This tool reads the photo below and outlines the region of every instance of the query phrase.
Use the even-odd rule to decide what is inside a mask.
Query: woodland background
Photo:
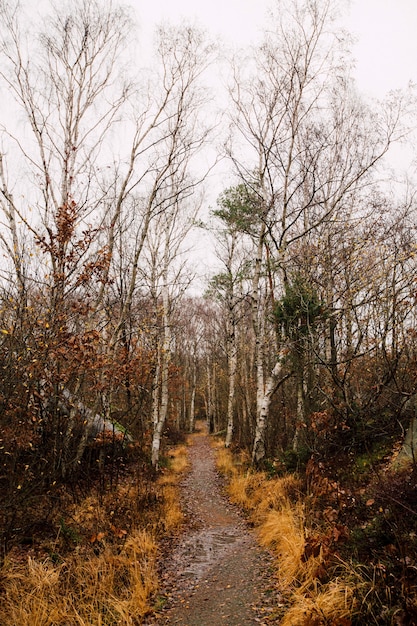
[[[251,465],[275,475],[290,470],[332,476],[337,486],[361,489],[379,465],[390,468],[415,414],[417,361],[416,290],[416,189],[412,171],[400,175],[386,158],[397,144],[412,152],[416,118],[416,94],[412,85],[377,102],[365,100],[354,86],[349,34],[338,27],[339,3],[323,0],[275,2],[260,46],[229,57],[197,26],[164,24],[156,31],[153,61],[145,69],[133,62],[134,26],[129,7],[117,3],[82,0],[47,11],[41,24],[32,23],[17,4],[2,0],[0,82],[4,100],[0,150],[1,277],[0,342],[0,518],[1,558],[22,541],[31,542],[40,528],[53,528],[64,502],[95,485],[103,495],[113,489],[133,461],[145,477],[164,464],[164,445],[193,429],[196,417],[206,419],[212,432],[224,431],[226,447],[248,450]],[[203,293],[194,289],[192,241],[209,231],[215,243],[215,267]],[[413,468],[395,474],[388,489],[391,506],[398,493],[415,523]],[[218,162],[231,164],[214,206],[209,208],[204,194],[213,183]],[[346,491],[336,510],[355,516],[354,496]],[[406,526],[408,547],[413,529]]]

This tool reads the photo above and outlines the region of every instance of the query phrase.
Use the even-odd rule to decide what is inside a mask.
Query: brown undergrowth
[[[351,576],[344,575],[342,564],[338,561],[338,575],[329,576],[331,544],[335,537],[326,536],[322,528],[319,534],[309,523],[302,480],[295,474],[272,477],[265,472],[256,472],[249,469],[248,460],[242,452],[235,458],[229,450],[219,447],[217,457],[218,469],[228,477],[228,493],[231,501],[244,509],[256,529],[260,543],[276,556],[277,584],[284,601],[284,607],[279,607],[271,619],[279,620],[280,626],[310,626],[329,625],[348,626],[357,609],[355,591],[357,582],[350,580]]]
[[[178,446],[169,453],[166,467],[156,480],[128,478],[105,494],[90,492],[87,496],[68,506],[57,525],[54,539],[39,538],[36,548],[27,549],[16,545],[6,557],[0,571],[0,625],[5,626],[109,626],[120,624],[128,626],[141,624],[145,615],[152,611],[154,598],[158,588],[157,560],[158,542],[182,522],[177,486],[180,478],[187,466],[187,446]]]
[[[276,610],[275,618],[281,626],[372,626],[415,626],[417,621],[417,465],[411,461],[403,467],[394,466],[390,455],[377,466],[367,461],[367,472],[359,456],[351,463],[333,460],[331,464],[312,457],[302,475],[293,474],[273,475],[251,469],[250,460],[241,452],[232,453],[218,443],[218,468],[228,477],[228,492],[231,500],[245,511],[257,531],[260,543],[271,550],[276,557],[277,581],[285,606]]]

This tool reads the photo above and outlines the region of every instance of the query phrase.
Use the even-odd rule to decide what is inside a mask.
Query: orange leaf
[[[99,532],[99,533],[92,535],[92,537],[90,539],[90,543],[100,542],[106,535],[106,533],[104,532]]]
[[[111,528],[111,529],[115,536],[121,539],[122,538],[126,535],[127,535],[127,530],[122,529],[115,527],[112,523]]]

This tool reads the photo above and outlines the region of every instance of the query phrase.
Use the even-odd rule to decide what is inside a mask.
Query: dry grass
[[[186,445],[181,445],[172,450],[170,454],[170,459],[169,468],[172,473],[176,474],[181,474],[185,472],[189,467],[188,454],[188,450]]]
[[[227,491],[231,501],[235,504],[247,511],[252,511],[255,505],[252,497],[253,495],[254,482],[258,483],[258,487],[261,480],[257,480],[256,475],[247,473],[243,474],[239,474],[236,472],[230,479]]]
[[[6,561],[1,571],[1,576],[3,591],[0,612],[0,623],[4,626],[51,626],[59,624],[69,624],[76,626],[100,626],[121,623],[132,626],[151,609],[150,598],[157,588],[156,555],[157,546],[153,537],[143,529],[131,535],[126,541],[120,553],[105,547],[100,555],[91,554],[83,558],[76,554],[70,556],[62,563],[55,566],[49,558],[41,562],[30,558],[25,565]]]
[[[325,556],[320,548],[313,554],[306,554],[306,537],[313,532],[309,528],[305,517],[301,481],[296,475],[291,474],[270,479],[264,472],[245,470],[240,458],[235,464],[231,452],[219,446],[217,452],[217,465],[220,471],[228,477],[228,491],[231,501],[249,513],[251,520],[256,528],[260,544],[271,551],[276,558],[277,570],[277,579],[281,592],[288,600],[289,608],[283,617],[282,626],[321,626],[325,624],[338,624],[349,623],[355,608],[354,594],[355,586],[346,570],[346,579],[337,578],[325,586],[320,583],[318,575],[326,567]]]
[[[272,550],[277,559],[279,579],[281,584],[285,587],[289,586],[298,581],[306,581],[309,573],[310,567],[306,567],[307,563],[303,562],[302,558],[305,544],[305,538],[302,512],[299,505],[298,507],[288,505],[278,510],[271,510],[266,516],[263,522],[258,528],[258,534],[261,545]]]
[[[219,441],[212,442],[213,448],[216,448],[216,465],[219,471],[226,476],[230,478],[230,477],[235,476],[238,472],[237,468],[234,462],[232,454],[230,450],[225,448],[223,444]]]
[[[230,480],[228,488],[228,492],[232,501],[239,506],[247,510],[252,512],[252,521],[257,525],[261,524],[270,510],[279,510],[283,506],[287,506],[290,497],[296,500],[301,488],[301,482],[299,478],[293,475],[289,475],[273,479],[268,479],[267,475],[262,472],[256,472],[249,471],[241,474],[235,472]]]
[[[165,485],[161,488],[163,489],[163,496],[164,500],[162,513],[160,522],[164,530],[168,532],[172,530],[183,522],[184,517],[179,502],[179,497],[178,488],[173,485]]]
[[[297,592],[293,593],[292,604],[280,623],[280,626],[323,626],[329,624],[351,624],[350,619],[355,609],[354,589],[344,582],[334,581],[327,585],[316,589],[314,593],[308,594]]]
[[[271,479],[264,478],[262,482],[262,489],[256,490],[252,498],[255,504],[255,509],[260,523],[265,515],[271,510],[279,510],[283,507],[289,506],[290,501],[298,503],[300,499],[302,486],[300,478],[292,473],[287,475]]]
[[[162,533],[168,532],[182,522],[183,516],[179,506],[179,482],[188,465],[186,445],[171,450],[169,467],[155,483],[140,478],[100,497],[91,495],[69,508],[60,523],[55,541],[43,545],[50,556],[24,559],[23,551],[9,555],[0,571],[0,626],[137,626],[152,609],[152,602],[158,587],[157,564],[157,537]]]
[[[167,485],[165,484],[173,485],[178,483],[182,475],[189,467],[188,454],[188,450],[186,445],[181,445],[170,451],[168,461],[168,469],[163,472],[158,480],[158,485]]]
[[[180,505],[179,483],[184,472],[189,468],[188,451],[186,446],[182,445],[174,449],[170,452],[169,463],[169,469],[160,476],[158,483],[162,491],[163,497],[163,503],[160,523],[165,531],[168,532],[172,530],[183,522],[184,518]]]

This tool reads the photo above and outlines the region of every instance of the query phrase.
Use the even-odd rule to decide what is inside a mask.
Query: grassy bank
[[[417,601],[415,568],[416,558],[414,488],[413,468],[409,468],[402,474],[385,472],[385,479],[376,481],[369,474],[367,484],[348,489],[321,473],[310,464],[302,474],[275,475],[270,472],[255,472],[250,467],[249,460],[243,452],[231,453],[218,442],[217,461],[219,469],[227,478],[227,489],[230,500],[243,509],[256,530],[260,543],[274,554],[276,566],[276,583],[283,601],[269,620],[282,626],[321,626],[382,625],[403,626],[415,624]]]
[[[158,588],[157,559],[159,541],[183,522],[179,503],[178,482],[187,465],[187,446],[179,446],[169,451],[165,468],[157,478],[129,475],[118,485],[105,493],[90,491],[88,495],[68,504],[55,521],[56,536],[38,534],[30,546],[17,545],[7,554],[0,572],[0,625],[5,626],[55,626],[59,625],[84,626],[137,625],[151,611]]]

